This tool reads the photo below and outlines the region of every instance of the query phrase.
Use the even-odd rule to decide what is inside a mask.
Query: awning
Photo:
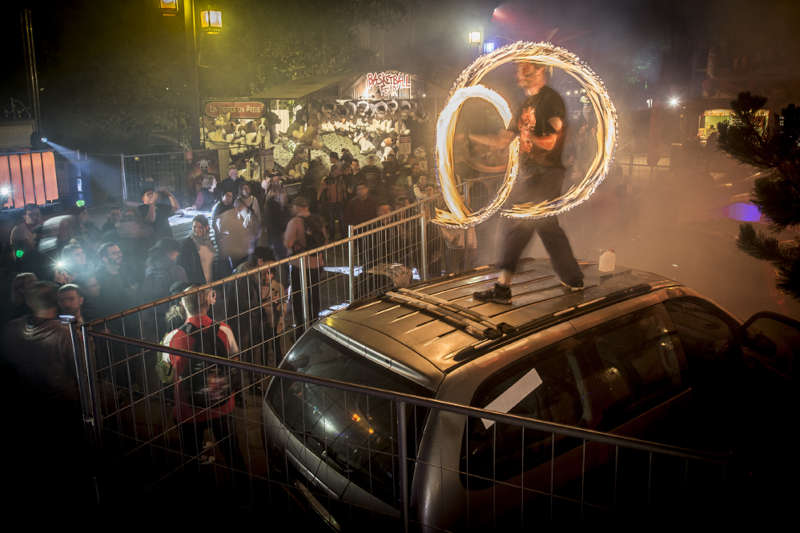
[[[281,84],[268,87],[250,95],[255,98],[276,99],[300,99],[320,91],[337,86],[344,81],[349,81],[356,78],[359,74],[351,72],[347,72],[339,74],[309,77],[288,82]]]

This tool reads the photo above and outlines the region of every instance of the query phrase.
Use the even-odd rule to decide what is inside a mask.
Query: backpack
[[[326,243],[325,235],[323,229],[324,224],[321,218],[316,215],[311,215],[303,219],[306,245],[304,250],[311,250],[325,245]]]
[[[191,359],[187,372],[189,379],[183,383],[182,392],[182,400],[192,405],[203,408],[218,405],[224,401],[231,393],[231,380],[230,369],[209,364],[201,360]],[[186,322],[178,329],[184,332],[189,338],[194,339],[194,343],[189,343],[190,350],[201,353],[223,357],[228,357],[228,350],[224,342],[219,335],[219,330],[217,324],[204,328],[199,328],[190,322]]]

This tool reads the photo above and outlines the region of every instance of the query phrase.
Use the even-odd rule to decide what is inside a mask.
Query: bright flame
[[[617,120],[616,111],[601,79],[575,55],[562,48],[544,42],[534,43],[521,41],[501,48],[492,53],[479,57],[459,75],[451,91],[450,99],[438,118],[436,143],[439,178],[445,201],[451,212],[437,211],[437,217],[433,220],[436,224],[465,228],[476,225],[491,216],[507,199],[517,175],[518,165],[518,137],[509,146],[509,160],[505,180],[495,200],[488,206],[473,215],[469,214],[456,188],[452,160],[452,148],[457,112],[467,97],[480,97],[492,103],[499,111],[501,106],[508,108],[508,104],[492,90],[494,97],[482,92],[490,90],[478,85],[485,75],[501,65],[513,62],[529,62],[559,68],[578,81],[597,118],[596,152],[582,181],[557,198],[534,204],[530,203],[515,205],[510,209],[500,211],[502,215],[510,218],[537,219],[559,214],[576,206],[588,199],[607,174],[616,144]],[[479,87],[479,91],[475,93],[462,93],[465,89]]]
[[[360,422],[361,418],[357,413],[353,413],[352,417],[351,417],[353,421],[358,422]]]
[[[457,89],[452,95],[439,117],[437,124],[436,148],[439,177],[444,200],[451,212],[437,210],[437,215],[434,220],[437,224],[462,228],[476,225],[493,215],[508,198],[517,175],[518,167],[519,142],[516,138],[509,148],[509,156],[505,180],[494,201],[474,214],[470,213],[458,191],[458,186],[454,177],[453,139],[459,112],[465,101],[471,98],[480,98],[491,104],[500,115],[507,128],[513,116],[507,102],[496,92],[481,85]]]

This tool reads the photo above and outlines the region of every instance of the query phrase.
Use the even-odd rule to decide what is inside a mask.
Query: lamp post
[[[190,121],[192,131],[190,136],[192,148],[200,148],[201,112],[197,35],[197,18],[196,0],[183,0],[184,33],[186,49],[189,56],[189,68],[191,80],[192,94],[191,116]],[[206,34],[213,36],[222,32],[222,11],[209,7],[200,12],[200,19],[201,27]],[[177,16],[179,9],[179,0],[159,0],[160,9],[163,16]]]
[[[478,30],[473,30],[468,33],[468,42],[476,57],[480,55],[482,43],[482,32]]]

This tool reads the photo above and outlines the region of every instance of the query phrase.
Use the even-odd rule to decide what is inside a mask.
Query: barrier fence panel
[[[344,345],[332,344],[317,325],[277,368],[254,363],[246,348],[230,355],[216,356],[121,336],[101,327],[84,325],[76,338],[86,339],[90,357],[75,359],[89,365],[87,393],[83,395],[85,413],[95,413],[101,424],[89,426],[109,461],[98,470],[102,503],[136,505],[131,495],[146,492],[155,503],[169,497],[170,507],[201,513],[207,503],[261,513],[270,523],[290,521],[297,527],[355,527],[366,522],[390,530],[446,529],[501,530],[528,528],[549,519],[622,515],[628,518],[670,511],[671,516],[701,510],[710,516],[722,509],[739,487],[726,476],[726,459],[668,446],[434,400],[430,392],[358,356],[348,357]],[[176,374],[166,381],[146,381],[144,387],[120,387],[104,353],[113,350],[146,360],[148,354],[173,356]],[[214,336],[213,327],[194,333]],[[141,371],[154,374],[154,366],[143,365]]]
[[[185,203],[194,201],[194,192],[188,190],[187,183],[189,173],[192,167],[192,160],[187,158],[186,152],[169,152],[167,153],[120,155],[120,163],[123,174],[123,185],[125,189],[125,199],[131,201],[138,201],[141,197],[142,192],[147,189],[153,189],[166,188]]]

